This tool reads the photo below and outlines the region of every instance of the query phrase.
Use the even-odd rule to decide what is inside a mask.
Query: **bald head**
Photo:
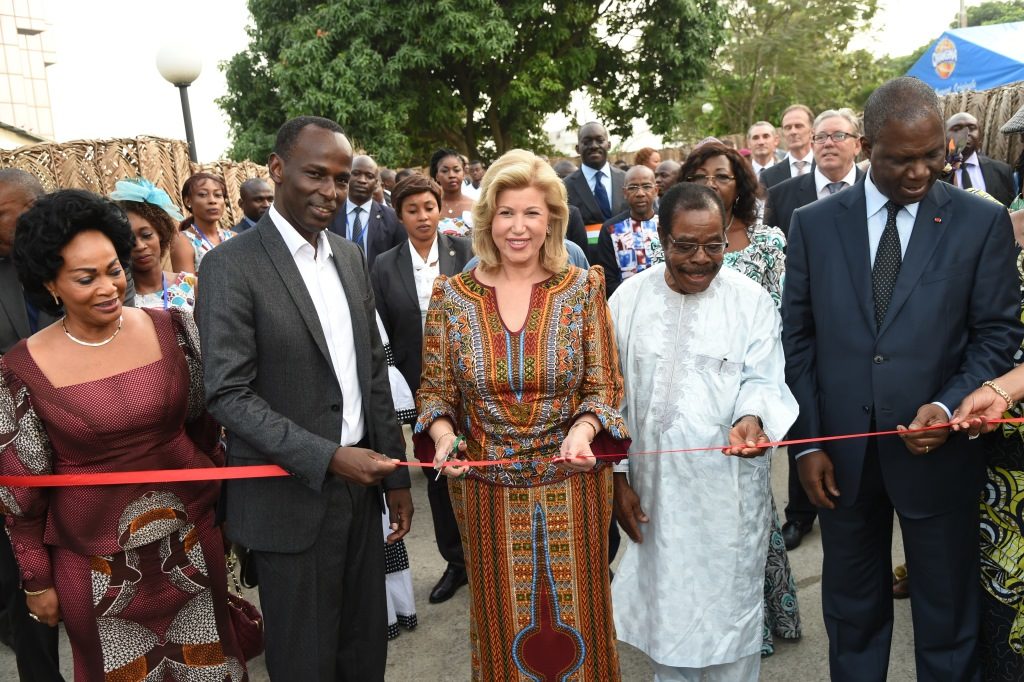
[[[353,158],[351,176],[348,188],[348,196],[354,205],[361,205],[370,200],[377,188],[379,180],[379,168],[375,161],[368,155],[360,155]]]
[[[946,122],[947,135],[954,139],[956,146],[962,149],[963,158],[967,159],[976,152],[980,150],[982,139],[980,128],[976,117],[966,112],[959,112],[950,117]]]
[[[933,121],[941,128],[942,120],[937,96],[934,89],[917,78],[911,77],[899,77],[886,82],[873,91],[865,104],[863,118],[863,136],[868,143],[874,143],[883,129],[891,123],[898,120],[905,124],[925,120]]]
[[[680,164],[673,160],[669,159],[658,164],[654,172],[655,182],[659,195],[663,195],[670,187],[679,181],[679,172],[681,168]]]
[[[246,217],[254,222],[258,221],[269,208],[273,201],[274,195],[273,191],[269,184],[261,178],[250,178],[240,185],[238,204]]]
[[[650,219],[654,213],[654,202],[657,195],[654,172],[646,165],[635,165],[626,170],[624,186],[624,195],[630,207],[631,216],[635,219],[642,220]]]
[[[0,169],[0,257],[7,258],[11,252],[17,220],[19,216],[30,208],[45,191],[36,177],[20,169],[14,168]]]

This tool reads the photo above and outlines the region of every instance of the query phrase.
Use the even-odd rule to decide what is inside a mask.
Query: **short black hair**
[[[893,120],[900,119],[907,122],[918,121],[924,118],[933,117],[942,124],[943,120],[939,105],[938,97],[934,89],[918,78],[904,76],[887,81],[872,92],[865,104],[863,116],[863,134],[868,143],[874,143],[885,126]]]
[[[461,159],[462,158],[460,153],[450,148],[440,148],[433,153],[430,160],[429,169],[429,178],[436,180],[436,178],[440,162],[447,157],[451,156]]]
[[[404,168],[399,170],[395,174],[395,179],[396,183],[401,181],[410,176],[419,173],[415,169],[409,168]]]
[[[6,185],[19,188],[30,198],[34,200],[42,196],[46,192],[37,177],[28,172],[18,168],[0,168],[0,185]]]
[[[670,238],[673,218],[678,213],[699,210],[717,210],[723,221],[722,231],[725,230],[724,220],[725,208],[718,193],[704,185],[690,182],[679,182],[672,186],[660,199],[658,215],[658,234],[663,245],[667,243]]]
[[[392,207],[401,219],[402,205],[408,197],[424,193],[430,193],[436,199],[438,210],[442,201],[442,191],[440,187],[433,179],[417,174],[411,174],[396,184],[391,194]]]
[[[317,116],[299,116],[285,122],[278,130],[274,146],[273,153],[283,159],[287,159],[294,145],[302,130],[308,126],[314,126],[344,135],[342,127],[336,122],[326,118]]]
[[[112,243],[122,267],[127,269],[135,239],[126,215],[113,201],[84,190],[60,190],[42,197],[18,219],[12,252],[12,257],[20,280],[31,301],[51,314],[59,314],[59,307],[46,290],[45,283],[53,281],[63,264],[62,251],[77,235],[85,231],[96,230],[106,236]]]
[[[736,197],[731,214],[750,226],[757,221],[757,199],[761,197],[763,190],[749,162],[742,157],[737,150],[715,142],[710,142],[701,145],[694,149],[683,163],[679,173],[679,179],[684,180],[695,173],[697,169],[709,159],[718,156],[725,156],[730,163],[736,187]]]

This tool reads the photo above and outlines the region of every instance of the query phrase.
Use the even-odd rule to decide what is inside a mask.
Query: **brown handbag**
[[[237,641],[243,655],[247,661],[259,656],[264,650],[264,625],[262,613],[251,603],[242,597],[241,586],[235,572],[236,561],[234,551],[227,555],[227,569],[234,592],[229,587],[227,595],[228,610]]]

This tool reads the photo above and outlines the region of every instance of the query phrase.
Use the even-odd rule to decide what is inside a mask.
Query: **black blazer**
[[[1016,195],[1013,182],[1013,173],[1011,167],[1006,163],[978,154],[979,164],[986,187],[985,191],[1008,207]]]
[[[372,200],[371,210],[364,227],[367,231],[366,250],[366,259],[368,267],[372,270],[376,259],[379,255],[407,240],[407,234],[393,209]],[[342,203],[329,226],[330,231],[347,239],[347,221],[346,204]]]
[[[938,181],[922,200],[885,319],[877,331],[874,317],[864,182],[795,211],[790,227],[782,310],[786,379],[801,409],[789,435],[794,439],[892,429],[911,423],[921,405],[939,401],[951,411],[982,382],[1007,372],[1024,333],[1019,319],[1020,299],[1012,228],[1005,208]],[[876,438],[881,473],[889,496],[899,513],[918,518],[963,509],[978,497],[984,477],[985,459],[978,442],[953,434],[946,443],[926,456],[913,456],[899,438]],[[867,448],[867,438],[821,443],[835,467],[835,480],[842,494],[836,503],[845,507],[856,504]],[[816,448],[814,443],[800,447],[800,451]]]
[[[813,171],[794,178],[788,179],[769,188],[765,209],[763,223],[769,226],[778,227],[788,236],[790,222],[793,213],[796,209],[814,202],[818,199]],[[864,172],[857,166],[856,171],[856,182],[860,182],[864,177]]]
[[[580,211],[576,206],[569,204],[568,207],[569,211],[566,238],[580,247],[585,255],[589,253],[588,237],[584,220]]]
[[[610,298],[618,286],[622,283],[621,270],[615,254],[614,246],[611,236],[611,227],[615,224],[630,218],[630,208],[615,215],[603,223],[597,243],[592,250],[591,263],[602,266],[604,272],[606,285],[606,298]]]
[[[410,243],[407,239],[399,245],[380,255],[370,277],[378,313],[389,338],[395,364],[415,395],[420,383],[422,348],[422,334],[421,317],[410,253]],[[466,263],[473,257],[471,241],[467,238],[438,234],[439,274],[450,276],[461,273]]]
[[[567,176],[563,181],[566,187],[569,204],[578,208],[580,212],[585,225],[602,224],[608,219],[602,213],[586,177],[581,168]],[[623,187],[626,173],[610,165],[611,194],[609,198],[613,215],[629,208],[624,199]]]
[[[792,177],[791,174],[791,167],[788,156],[786,158],[766,169],[760,174],[759,182],[767,188],[770,188]],[[805,175],[812,174],[816,163],[812,162],[811,167]]]

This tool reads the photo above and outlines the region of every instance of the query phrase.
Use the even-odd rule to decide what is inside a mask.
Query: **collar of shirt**
[[[787,152],[785,159],[792,167],[795,161],[804,161],[808,163],[808,166],[813,163],[813,150],[809,149],[807,153],[804,157],[800,158],[795,158],[792,154]]]
[[[773,166],[777,163],[776,159],[773,156],[770,160],[768,164],[762,165],[756,161],[752,156],[751,159],[751,164],[756,176],[761,170],[769,168]]]
[[[438,238],[436,234],[426,260],[421,257],[410,241],[410,252],[414,271],[418,271],[438,264],[439,259],[438,242]]]
[[[362,219],[363,225],[365,228],[366,221],[371,212],[373,200],[371,198],[363,204],[358,206],[363,210],[363,217]],[[346,201],[346,215],[351,215],[352,212],[357,206],[348,199]]]
[[[815,184],[816,192],[820,197],[826,186],[832,182],[832,181],[822,174],[819,167],[815,166],[814,173]],[[852,164],[849,172],[843,177],[838,180],[847,183],[847,187],[853,186],[856,181],[856,164]]]
[[[962,167],[972,166],[980,166],[977,152],[975,151],[968,157],[962,161]]]
[[[323,230],[317,236],[317,247],[314,251],[312,246],[277,210],[273,205],[267,210],[272,220],[284,240],[289,252],[293,258],[306,246],[313,255],[314,259],[318,257],[325,258],[333,258],[333,252]]]
[[[256,223],[257,222],[251,219],[247,216],[243,214],[243,221],[248,224],[249,228],[255,227]]]
[[[879,191],[871,180],[870,169],[865,179],[866,217],[869,245],[869,262],[873,265],[880,240],[884,230],[887,218],[887,213],[885,206],[889,199]],[[913,231],[919,206],[919,202],[904,206],[896,215],[896,225],[900,241],[901,253],[905,256]]]
[[[884,210],[889,198],[882,194],[874,184],[869,171],[866,175],[865,182],[865,193],[868,219],[872,218],[877,213]],[[916,216],[919,208],[919,202],[902,206],[910,215],[912,219],[916,220]]]
[[[593,186],[595,174],[599,171],[585,164],[580,167],[589,186]],[[610,178],[610,166],[607,161],[600,170],[604,175],[605,180],[606,179]]]

